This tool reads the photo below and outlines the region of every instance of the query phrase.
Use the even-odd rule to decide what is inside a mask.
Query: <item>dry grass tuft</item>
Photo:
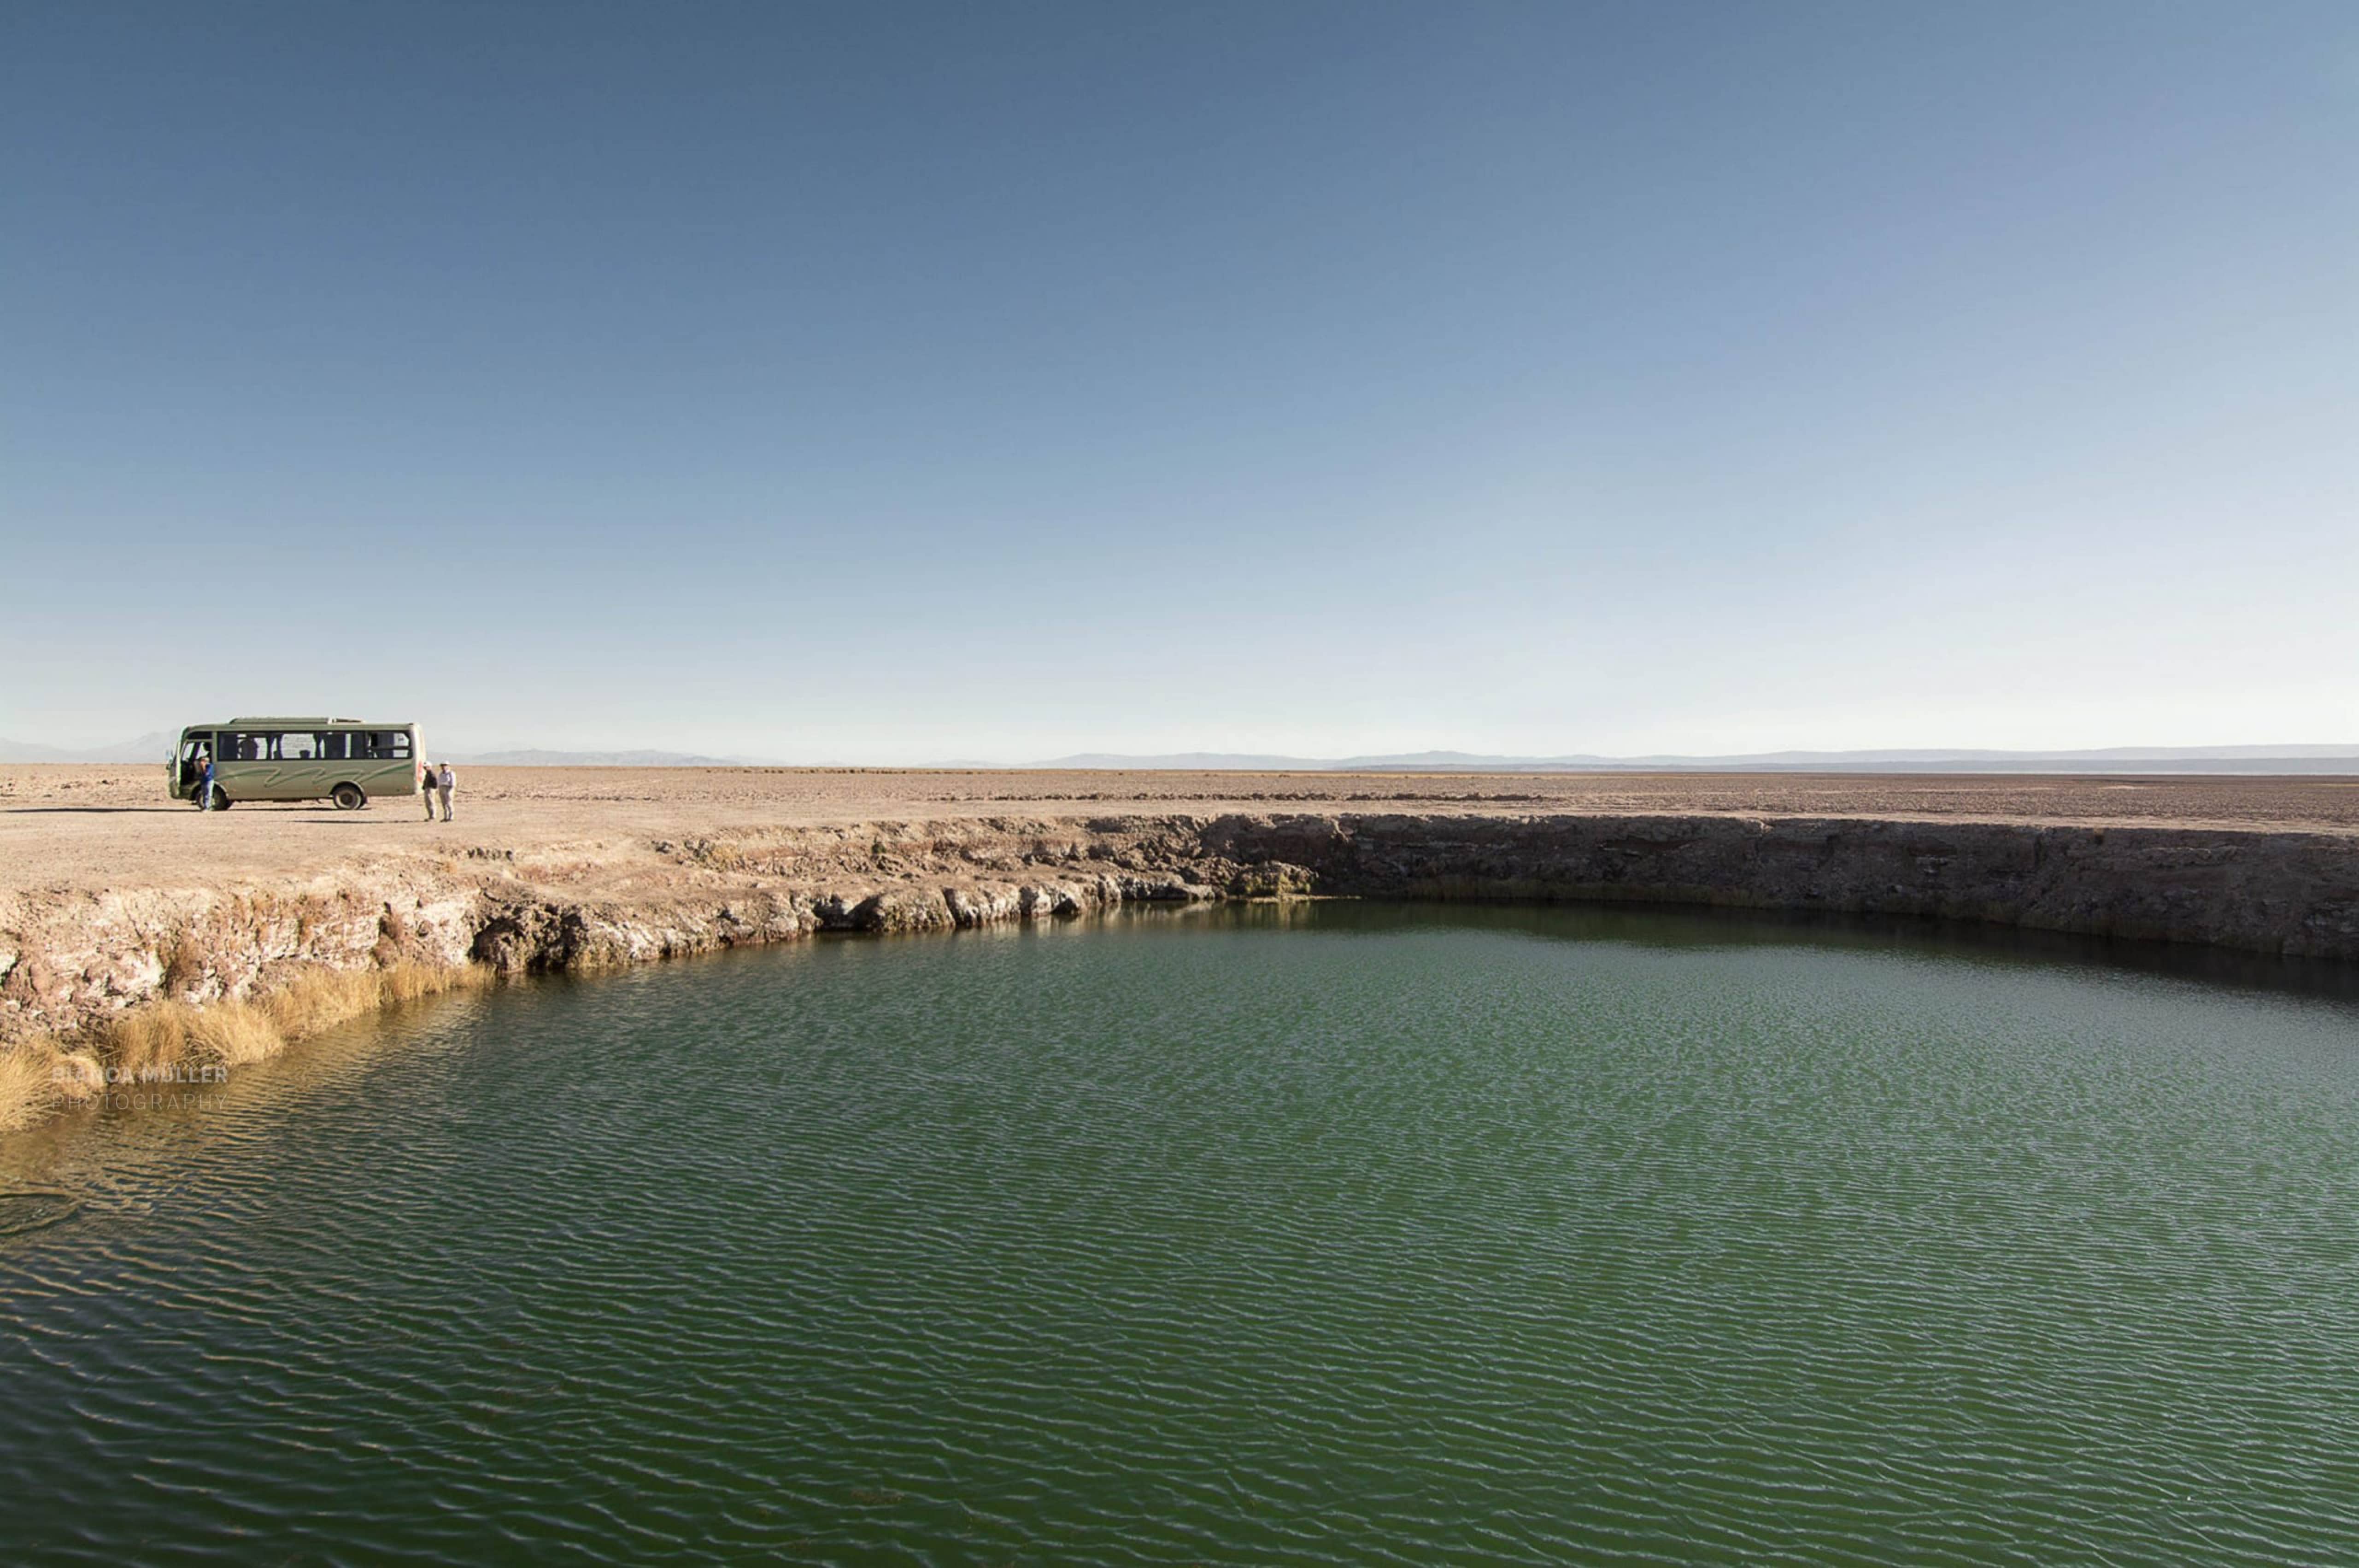
[[[477,989],[496,983],[496,974],[487,966],[441,967],[403,962],[383,969],[310,969],[269,995],[252,1000],[226,1000],[202,1008],[169,999],[119,1014],[71,1041],[39,1033],[0,1047],[0,1133],[29,1125],[64,1106],[85,1102],[103,1092],[111,1077],[117,1084],[165,1077],[182,1067],[238,1065],[269,1057],[292,1042],[371,1011],[457,989]]]
[[[60,1047],[55,1062],[55,1085],[58,1101],[69,1105],[84,1103],[102,1093],[105,1086],[104,1068],[96,1056],[87,1050],[76,1051]]]
[[[181,1060],[230,1066],[263,1060],[284,1047],[288,1038],[275,1027],[266,1010],[249,1003],[232,1002],[193,1010],[186,1030],[188,1054]]]
[[[498,982],[496,972],[486,965],[468,964],[457,967],[405,964],[376,972],[380,984],[378,1005],[397,1004],[451,990],[485,989]]]
[[[289,984],[260,1000],[255,1007],[282,1038],[290,1040],[315,1033],[376,1007],[385,1000],[382,977],[387,970],[309,970]]]
[[[60,1054],[49,1036],[35,1036],[0,1052],[0,1132],[27,1125],[48,1113],[58,1101],[55,1064]]]
[[[36,1035],[0,1051],[0,1131],[24,1125],[61,1106],[87,1099],[103,1089],[110,1077],[119,1084],[163,1077],[182,1067],[238,1065],[269,1057],[289,1043],[378,1009],[458,989],[473,989],[495,983],[496,976],[486,967],[472,965],[457,968],[401,964],[384,969],[311,969],[266,997],[251,1000],[226,1000],[201,1008],[169,1000],[127,1011],[85,1032],[80,1048],[48,1035]]]
[[[197,1010],[183,1002],[166,1000],[120,1015],[92,1027],[86,1033],[97,1054],[110,1071],[129,1076],[181,1061],[190,1054],[190,1027]]]
[[[33,1123],[59,1107],[86,1101],[103,1088],[104,1070],[96,1058],[86,1052],[76,1051],[53,1035],[41,1033],[0,1048],[0,1133]]]

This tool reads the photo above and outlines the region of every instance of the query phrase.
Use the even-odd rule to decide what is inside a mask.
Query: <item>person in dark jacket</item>
[[[435,801],[437,779],[433,764],[429,762],[421,761],[419,767],[419,785],[424,804],[425,819],[430,821],[435,819]]]

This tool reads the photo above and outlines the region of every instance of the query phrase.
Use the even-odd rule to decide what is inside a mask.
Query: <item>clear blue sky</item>
[[[2328,4],[1754,5],[190,5],[22,0],[0,16],[1,736],[72,744],[255,709],[415,717],[451,745],[652,746],[820,760],[1027,759],[1074,750],[1714,752],[1814,747],[2261,743],[2359,740],[2359,5]]]

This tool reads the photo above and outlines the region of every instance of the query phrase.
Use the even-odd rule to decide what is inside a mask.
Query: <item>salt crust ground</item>
[[[326,804],[244,806],[209,817],[163,797],[161,762],[152,765],[0,765],[0,894],[219,884],[271,873],[323,871],[347,862],[425,851],[460,855],[705,835],[726,829],[973,817],[1397,812],[1427,815],[1707,815],[2292,829],[2359,836],[2359,777],[2139,777],[1799,774],[1390,774],[768,769],[463,769],[456,823],[428,827],[414,797],[378,800],[359,813],[339,813]]]

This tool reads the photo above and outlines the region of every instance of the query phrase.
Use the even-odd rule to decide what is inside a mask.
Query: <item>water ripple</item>
[[[200,1116],[114,1117],[0,1152],[0,1292],[7,1343],[0,1527],[13,1562],[254,1561],[259,1547],[340,1563],[513,1558],[1089,1563],[2318,1563],[2359,1557],[2359,1023],[2350,1003],[1967,951],[1648,916],[1324,910],[1274,930],[1250,917],[806,947],[449,1001],[333,1036],[238,1078]]]

